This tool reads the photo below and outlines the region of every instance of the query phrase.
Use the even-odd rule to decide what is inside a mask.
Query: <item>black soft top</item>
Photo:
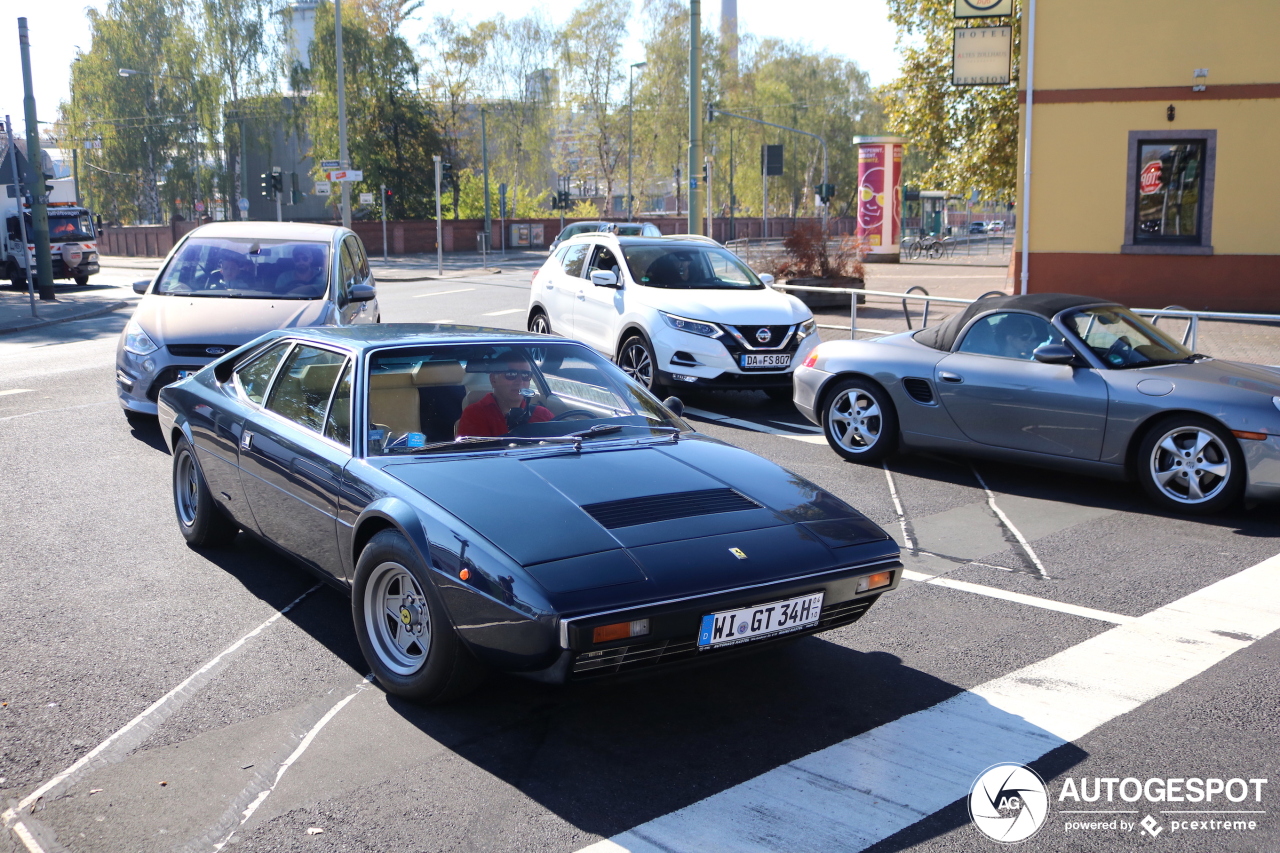
[[[959,333],[974,317],[988,312],[1014,310],[1032,313],[1048,319],[1069,308],[1116,304],[1107,300],[1086,296],[1051,293],[991,297],[977,300],[940,324],[920,331],[914,335],[914,339],[921,344],[944,351],[950,351]]]

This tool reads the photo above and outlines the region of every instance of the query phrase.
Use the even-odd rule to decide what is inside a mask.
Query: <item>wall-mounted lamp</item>
[[[1166,112],[1168,122],[1172,122],[1175,120],[1176,112],[1175,106],[1172,104],[1168,105]]]
[[[1209,71],[1207,68],[1194,69],[1192,92],[1198,92],[1205,91]]]

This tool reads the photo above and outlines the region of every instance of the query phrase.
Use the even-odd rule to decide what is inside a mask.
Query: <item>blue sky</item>
[[[898,60],[894,47],[894,29],[888,21],[885,0],[844,0],[838,4],[825,0],[738,0],[739,31],[805,42],[811,47],[853,59],[870,74],[873,84],[885,83],[897,75]],[[78,46],[89,49],[89,32],[84,9],[105,6],[107,0],[44,0],[40,3],[20,4],[15,0],[0,0],[0,44],[17,48],[17,13],[25,13],[31,33],[33,72],[38,113],[42,122],[55,118],[59,101],[68,97],[69,66]],[[458,4],[427,0],[417,22],[411,22],[405,33],[415,39],[430,18],[438,14],[450,14],[476,21],[502,13],[516,18],[539,5],[556,24],[568,18],[577,3],[572,0],[546,0],[515,4],[505,0],[469,0],[460,13]],[[9,84],[0,89],[0,116],[11,114],[18,129],[23,128],[21,74],[18,50],[0,49],[0,74]],[[627,62],[641,60],[639,0],[634,0],[636,26],[627,45]],[[719,27],[720,0],[703,0],[703,15],[709,26]]]

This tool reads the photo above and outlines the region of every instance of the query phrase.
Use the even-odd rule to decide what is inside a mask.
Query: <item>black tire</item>
[[[1235,438],[1222,426],[1208,418],[1190,414],[1165,416],[1152,424],[1143,436],[1135,463],[1137,477],[1150,498],[1164,509],[1187,514],[1209,514],[1224,510],[1239,500],[1244,487],[1245,467],[1243,455]]]
[[[661,399],[663,386],[659,378],[656,356],[649,342],[639,334],[630,336],[624,340],[618,351],[617,365],[626,373]]]
[[[877,464],[894,452],[898,445],[899,428],[896,410],[887,392],[879,384],[867,379],[854,377],[838,381],[825,396],[821,412],[823,429],[828,443],[840,456],[849,461]]]
[[[358,558],[352,593],[352,612],[357,638],[363,654],[378,681],[387,692],[424,704],[451,701],[474,689],[483,678],[484,669],[459,638],[442,605],[437,590],[413,548],[400,532],[386,529],[373,536]],[[400,615],[392,614],[390,607],[398,606]]]
[[[175,511],[181,532],[188,545],[194,548],[216,548],[230,543],[238,533],[239,527],[215,504],[197,464],[193,448],[185,438],[180,438],[174,449],[173,485]]]
[[[544,311],[537,309],[530,314],[527,327],[528,331],[540,334],[553,334],[551,325],[548,317]]]
[[[89,275],[79,275],[74,277],[74,281],[76,285],[81,286],[86,286],[89,282]]]

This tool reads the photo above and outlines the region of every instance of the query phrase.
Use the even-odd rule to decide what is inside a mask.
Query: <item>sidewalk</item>
[[[69,283],[55,285],[56,302],[42,302],[36,296],[34,317],[28,292],[6,287],[0,287],[0,335],[34,329],[70,321],[95,317],[128,307],[130,303],[119,299],[119,288],[105,288],[100,291],[86,290]]]

